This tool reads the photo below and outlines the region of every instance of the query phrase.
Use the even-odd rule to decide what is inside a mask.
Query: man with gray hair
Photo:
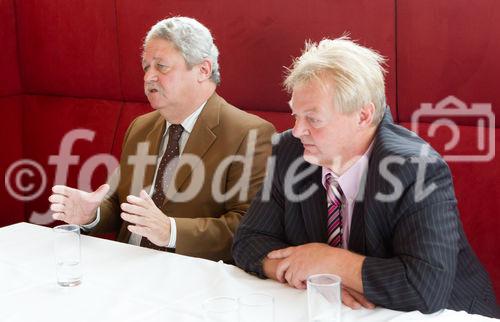
[[[238,266],[263,278],[268,277],[297,288],[305,288],[308,275],[330,272],[342,277],[342,301],[351,308],[382,306],[390,309],[431,313],[445,308],[490,316],[499,316],[489,276],[477,259],[466,238],[459,218],[450,170],[440,155],[415,134],[393,123],[390,111],[385,102],[383,57],[374,51],[359,45],[345,37],[332,40],[326,38],[318,44],[307,44],[305,51],[294,63],[285,81],[285,86],[291,94],[290,106],[295,119],[293,130],[281,133],[279,142],[273,149],[275,168],[239,226],[233,243],[233,255]]]
[[[154,111],[136,118],[129,127],[125,135],[118,173],[119,182],[115,191],[109,193],[110,185],[104,184],[91,194],[65,186],[53,186],[53,193],[49,198],[55,219],[78,225],[92,233],[117,232],[119,241],[151,248],[215,260],[232,261],[230,250],[234,231],[249,207],[249,203],[260,187],[264,177],[267,158],[271,151],[271,138],[275,128],[264,120],[233,107],[215,93],[220,80],[218,57],[219,53],[209,30],[195,19],[184,17],[173,17],[160,21],[154,25],[145,37],[142,56],[142,67],[144,71],[144,91]]]

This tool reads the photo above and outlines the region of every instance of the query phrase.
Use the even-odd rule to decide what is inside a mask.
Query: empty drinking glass
[[[253,293],[240,297],[238,301],[239,303],[239,322],[274,322],[274,299],[271,295],[260,293]]]
[[[341,318],[341,279],[339,276],[331,274],[318,274],[307,277],[307,289],[309,322],[340,322]]]
[[[230,297],[220,296],[207,299],[203,304],[204,318],[206,322],[234,322],[238,321],[238,302],[236,298]]]

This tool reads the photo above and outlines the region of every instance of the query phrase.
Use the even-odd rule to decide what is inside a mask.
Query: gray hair
[[[207,28],[195,19],[187,17],[172,17],[158,22],[150,29],[145,38],[143,46],[153,39],[163,39],[172,42],[177,49],[181,52],[187,64],[190,68],[206,59],[210,60],[212,67],[212,73],[210,78],[217,86],[220,82],[220,74],[218,60],[219,51],[213,41],[213,38],[208,28]]]
[[[384,75],[386,71],[382,65],[385,64],[386,59],[374,50],[362,46],[352,41],[347,35],[334,39],[323,39],[319,44],[306,42],[305,49],[300,57],[295,59],[290,70],[288,68],[284,86],[290,94],[295,86],[308,82],[313,79],[317,79],[321,81],[331,81],[335,88],[334,105],[341,113],[350,113],[357,111],[370,102],[375,105],[375,113],[372,125],[378,125],[383,117],[386,105]]]

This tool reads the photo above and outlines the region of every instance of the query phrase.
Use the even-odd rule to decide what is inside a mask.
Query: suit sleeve
[[[393,232],[392,245],[394,257],[388,258],[366,257],[362,269],[362,277],[365,296],[375,304],[393,309],[407,311],[418,310],[424,313],[431,313],[446,307],[451,293],[455,275],[459,245],[459,221],[451,176],[448,168],[444,161],[440,160],[436,163],[428,164],[427,167],[424,186],[428,188],[432,184],[437,184],[436,189],[421,201],[415,199],[417,191],[415,182],[405,191],[401,201],[401,214],[396,223]],[[414,175],[418,171],[410,172]]]
[[[253,201],[247,214],[243,219],[239,226],[235,236],[232,250],[234,259],[236,264],[247,272],[254,274],[261,278],[266,278],[263,270],[262,261],[268,253],[274,250],[291,246],[285,242],[286,238],[285,234],[284,225],[285,203],[283,189],[280,176],[280,167],[277,157],[281,154],[277,152],[279,145],[273,148],[273,156],[272,160],[276,160],[268,174],[265,184]]]
[[[261,186],[265,176],[267,159],[271,153],[271,138],[275,131],[274,127],[270,123],[264,122],[257,129],[256,139],[250,175],[247,198],[240,199],[239,193],[237,193],[226,201],[224,206],[227,211],[220,216],[207,218],[185,218],[175,217],[177,228],[177,233],[176,252],[182,254],[210,259],[221,259],[227,262],[232,262],[231,249],[234,233],[243,215],[247,212],[250,202],[255,196]],[[226,191],[232,188],[240,179],[244,171],[244,165],[240,162],[233,162],[228,169],[225,187]],[[244,156],[247,148],[247,144],[250,137],[249,131],[241,143],[236,154]]]

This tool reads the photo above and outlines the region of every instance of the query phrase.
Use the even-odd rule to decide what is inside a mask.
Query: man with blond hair
[[[208,29],[195,19],[184,17],[172,17],[158,22],[148,31],[143,44],[142,62],[145,95],[154,111],[136,118],[129,127],[125,135],[118,174],[120,178],[116,191],[109,192],[110,187],[106,183],[91,193],[64,186],[53,186],[53,194],[49,198],[55,219],[78,225],[92,233],[116,232],[119,241],[154,249],[215,260],[232,261],[230,250],[234,233],[251,200],[261,186],[265,173],[267,158],[271,151],[271,136],[275,129],[270,123],[236,108],[217,95],[216,88],[220,81],[218,58],[219,52]]]
[[[291,95],[290,106],[295,119],[293,130],[282,133],[273,151],[275,167],[239,227],[234,240],[233,255],[238,266],[263,278],[268,277],[298,288],[305,288],[308,275],[330,272],[341,277],[343,286],[342,301],[353,309],[362,306],[369,308],[379,305],[390,309],[431,313],[445,308],[498,317],[495,298],[489,278],[467,241],[459,218],[450,170],[440,155],[421,139],[409,131],[393,123],[390,111],[385,102],[383,57],[374,51],[357,44],[346,37],[332,40],[326,38],[318,44],[307,44],[304,53],[294,62],[284,84]]]

